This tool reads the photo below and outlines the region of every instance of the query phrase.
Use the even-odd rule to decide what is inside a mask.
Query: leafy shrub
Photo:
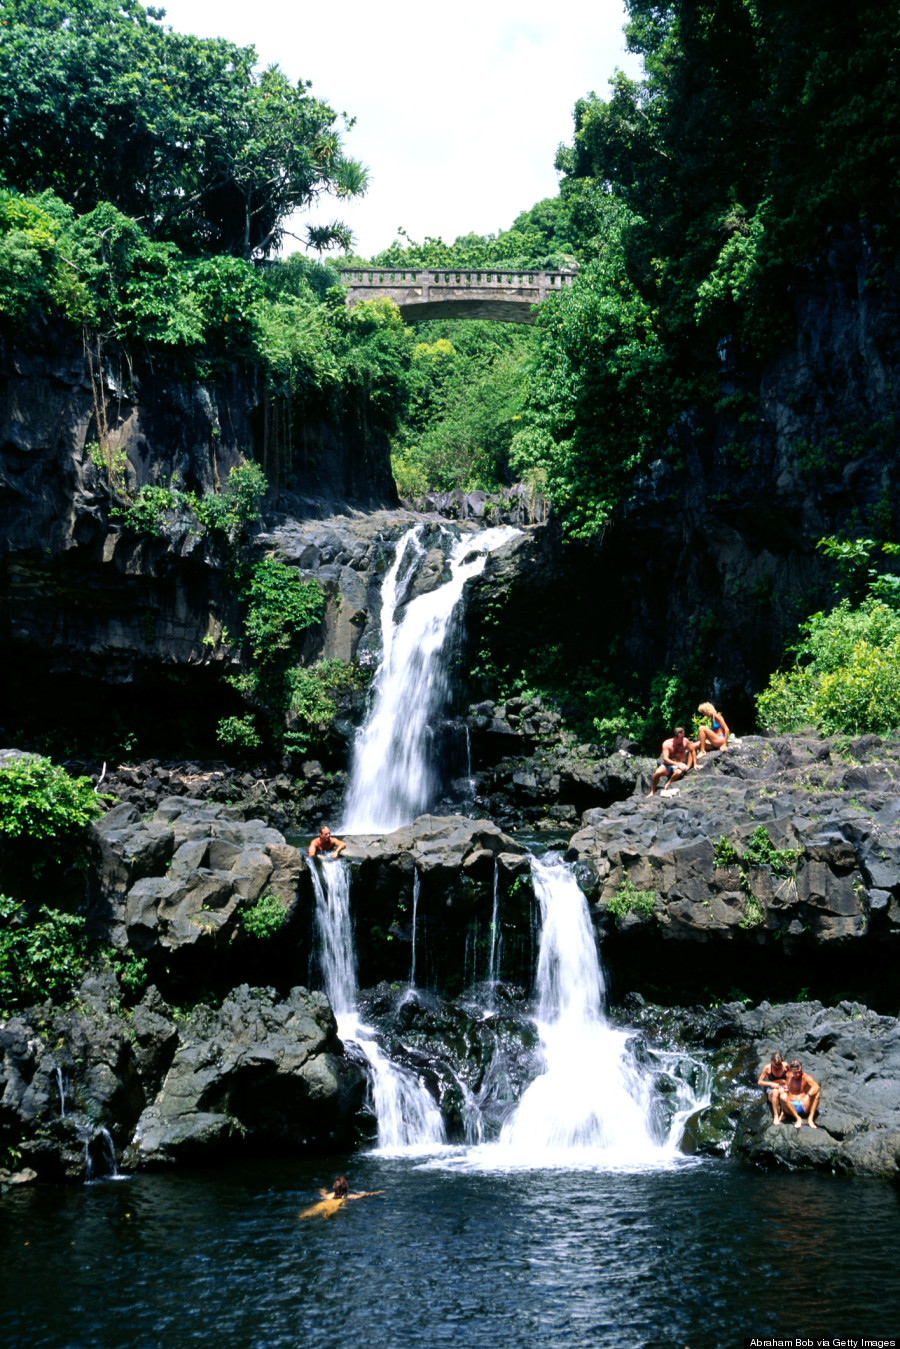
[[[146,985],[148,977],[148,959],[139,955],[129,947],[123,950],[112,950],[112,962],[121,984],[126,991],[133,995],[139,994]]]
[[[625,877],[617,889],[616,893],[607,903],[607,911],[618,921],[629,912],[634,912],[645,917],[652,915],[656,901],[656,893],[651,890],[646,891],[638,890],[629,877]]]
[[[319,623],[324,616],[326,605],[324,592],[316,580],[303,581],[296,568],[272,558],[267,558],[254,566],[245,592],[248,608],[244,631],[254,661],[271,662],[278,654],[288,651],[303,632]]]
[[[87,777],[72,778],[63,768],[40,756],[28,756],[13,760],[0,767],[0,833],[10,838],[40,845],[41,857],[35,864],[36,872],[48,861],[60,861],[89,823],[101,815],[103,807]]]
[[[743,855],[742,865],[748,864],[768,868],[778,875],[788,875],[793,870],[800,855],[799,849],[776,849],[765,826],[758,826],[751,835]]]
[[[268,489],[268,482],[261,468],[255,462],[247,461],[231,469],[226,487],[221,493],[202,496],[190,495],[188,499],[200,522],[210,529],[222,531],[234,543],[246,532],[246,527],[260,518],[262,501]]]
[[[721,837],[714,843],[714,859],[716,868],[724,868],[732,865],[740,861],[741,854],[732,842],[725,837]]]
[[[234,748],[238,750],[253,750],[259,748],[262,742],[255,728],[253,715],[249,715],[242,717],[233,716],[221,719],[218,725],[217,738],[222,745]]]
[[[286,677],[289,699],[287,718],[287,728],[284,738],[285,749],[305,754],[331,724],[337,710],[336,697],[342,693],[352,693],[364,687],[369,676],[358,668],[336,659],[318,662],[308,667],[297,666],[290,670]]]
[[[766,726],[783,733],[809,724],[829,733],[887,732],[900,725],[900,613],[878,599],[870,598],[854,609],[846,599],[828,614],[814,614],[801,628],[801,640],[795,651],[795,668],[774,674],[756,703],[760,721]]]
[[[120,520],[124,528],[140,533],[158,534],[161,518],[168,512],[176,510],[182,497],[168,487],[144,485],[139,490],[133,502],[128,507],[114,506],[110,511],[110,516]]]
[[[18,1011],[51,998],[57,1000],[66,996],[80,979],[85,968],[84,918],[41,906],[34,915],[29,916],[24,905],[4,895],[0,895],[0,1017],[8,1017]]]
[[[257,899],[242,915],[243,926],[248,935],[261,940],[268,939],[275,935],[287,922],[287,911],[279,898],[271,893]]]

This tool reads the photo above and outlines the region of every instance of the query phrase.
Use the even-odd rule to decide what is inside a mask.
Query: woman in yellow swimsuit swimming
[[[343,1176],[336,1176],[330,1192],[323,1189],[318,1191],[322,1197],[320,1201],[312,1205],[300,1214],[300,1218],[319,1217],[328,1218],[334,1215],[347,1201],[369,1196],[383,1194],[385,1191],[365,1192],[350,1192],[347,1179]]]

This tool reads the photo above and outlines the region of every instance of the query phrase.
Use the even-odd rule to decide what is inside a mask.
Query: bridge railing
[[[391,287],[415,285],[488,288],[523,287],[537,287],[541,289],[559,289],[572,284],[575,273],[571,271],[518,270],[432,269],[349,268],[340,270],[341,284],[350,287]]]

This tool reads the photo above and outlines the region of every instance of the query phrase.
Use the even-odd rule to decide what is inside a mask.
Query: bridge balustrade
[[[533,307],[555,292],[573,284],[574,272],[567,270],[508,269],[394,268],[351,267],[340,269],[341,282],[347,289],[347,301],[350,305],[379,293],[387,294],[398,306],[404,318],[412,321],[440,316],[475,317],[524,323],[534,322]]]

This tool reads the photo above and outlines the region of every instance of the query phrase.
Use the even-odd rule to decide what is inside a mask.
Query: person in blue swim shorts
[[[788,1075],[785,1087],[780,1094],[780,1101],[783,1109],[794,1121],[794,1127],[799,1130],[805,1117],[810,1128],[817,1129],[814,1119],[819,1103],[820,1086],[811,1076],[803,1071],[799,1060],[794,1059],[788,1066]]]
[[[683,727],[678,726],[671,738],[663,742],[660,763],[653,775],[649,797],[654,795],[658,785],[663,778],[667,778],[667,785],[672,785],[683,777],[689,768],[694,767],[696,762],[693,745],[685,736]]]

